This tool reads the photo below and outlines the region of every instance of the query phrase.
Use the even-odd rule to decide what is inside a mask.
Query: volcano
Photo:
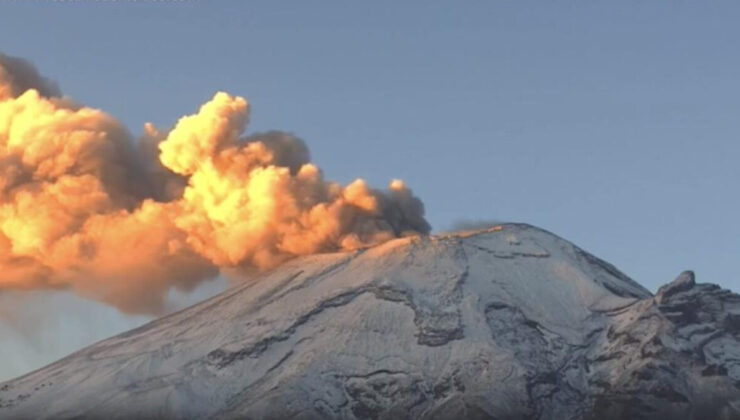
[[[0,418],[39,419],[49,418],[380,419],[413,418],[436,419],[740,419],[740,296],[715,285],[697,283],[689,270],[654,295],[611,265],[547,231],[526,224],[505,224],[485,230],[402,238],[363,250],[298,257],[248,282],[194,306],[93,345],[25,376],[0,384]]]

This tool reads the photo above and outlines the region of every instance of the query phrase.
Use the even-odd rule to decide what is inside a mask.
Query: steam
[[[193,115],[185,116],[168,132],[147,124],[137,142],[117,120],[99,110],[84,107],[63,96],[27,62],[0,54],[0,290],[66,288],[133,314],[161,312],[168,289],[190,290],[203,280],[215,277],[222,268],[268,269],[298,255],[360,248],[401,236],[428,233],[431,228],[424,218],[423,204],[402,181],[393,180],[386,191],[375,190],[359,179],[346,186],[325,180],[319,168],[310,162],[310,153],[304,142],[291,134],[275,131],[245,136],[250,107],[245,99],[219,92]]]

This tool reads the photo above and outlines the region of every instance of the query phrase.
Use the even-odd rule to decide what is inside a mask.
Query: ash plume
[[[387,190],[374,189],[359,179],[345,186],[324,179],[321,170],[311,162],[307,144],[292,134],[276,131],[246,135],[250,107],[244,98],[219,92],[192,115],[183,117],[169,130],[160,130],[148,123],[137,141],[119,121],[99,110],[89,108],[62,96],[55,84],[42,77],[29,62],[0,54],[0,290],[65,288],[116,307],[127,313],[156,313],[161,311],[168,289],[190,290],[203,280],[215,277],[222,268],[269,269],[297,255],[361,248],[400,236],[429,233],[430,227],[424,218],[423,204],[401,180],[392,181]]]

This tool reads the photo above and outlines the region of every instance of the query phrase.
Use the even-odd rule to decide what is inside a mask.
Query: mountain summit
[[[685,272],[675,281],[661,288],[655,296],[612,266],[549,232],[525,224],[507,224],[480,231],[404,238],[359,251],[299,257],[254,280],[187,309],[96,344],[22,377],[0,385],[0,418],[115,418],[394,419],[398,418],[479,419],[740,419],[740,296],[713,285],[695,283],[693,272]]]

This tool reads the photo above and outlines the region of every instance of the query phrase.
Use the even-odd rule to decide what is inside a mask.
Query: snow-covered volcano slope
[[[256,280],[180,312],[89,347],[44,368],[0,386],[0,418],[290,418],[313,419],[338,418],[493,418],[497,419],[740,418],[740,296],[711,285],[696,285],[689,271],[654,296],[608,264],[548,232],[527,225],[508,224],[484,231],[399,239],[363,251],[310,256],[293,260]]]

